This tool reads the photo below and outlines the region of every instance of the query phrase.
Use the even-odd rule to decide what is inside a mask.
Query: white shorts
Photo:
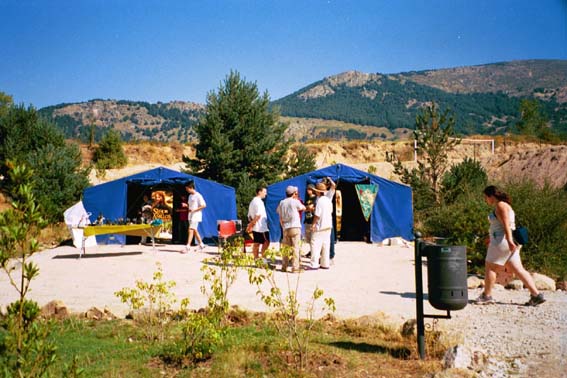
[[[492,237],[491,237],[486,256],[485,261],[491,263],[503,266],[510,260],[520,260],[520,246],[513,252],[510,251],[507,241],[503,234],[501,235],[498,234]]]
[[[200,221],[190,220],[189,223],[189,229],[197,230],[198,226],[200,223]]]

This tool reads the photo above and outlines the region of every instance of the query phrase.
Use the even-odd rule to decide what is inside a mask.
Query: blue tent
[[[401,237],[407,240],[413,240],[413,221],[412,192],[411,187],[379,177],[342,164],[336,164],[270,185],[266,199],[266,208],[268,215],[271,241],[279,241],[281,237],[281,232],[278,215],[276,209],[280,201],[285,198],[285,190],[288,185],[298,186],[301,199],[305,199],[306,185],[318,182],[326,177],[330,177],[336,184],[342,195],[342,217],[340,223],[340,233],[336,236],[341,240],[367,240],[373,242],[378,242],[391,237]],[[356,190],[355,184],[377,184],[378,190],[368,223],[363,214]]]
[[[196,190],[202,194],[207,204],[206,208],[203,212],[203,219],[198,230],[203,238],[212,238],[217,236],[217,220],[227,220],[236,219],[236,197],[234,188],[201,178],[162,167],[158,167],[147,171],[84,189],[83,195],[83,204],[90,217],[91,222],[95,221],[101,213],[106,220],[131,219],[137,218],[143,199],[143,194],[150,190],[167,190],[173,192],[173,205],[174,209],[179,205],[181,195],[186,195],[185,186],[189,181],[194,181]],[[109,241],[107,235],[96,236],[99,242]],[[116,235],[116,239],[121,243],[125,243],[125,237]],[[177,217],[172,217],[175,224]]]

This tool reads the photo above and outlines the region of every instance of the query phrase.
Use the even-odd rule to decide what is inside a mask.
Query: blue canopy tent
[[[184,187],[188,182],[193,181],[198,192],[202,194],[207,204],[206,208],[203,212],[203,220],[200,224],[198,230],[203,238],[213,238],[217,236],[217,220],[227,220],[236,219],[236,197],[234,188],[201,178],[162,167],[158,167],[147,171],[84,189],[83,195],[83,204],[90,217],[91,222],[95,221],[100,213],[108,220],[115,220],[128,218],[133,219],[137,218],[142,202],[143,193],[149,190],[167,190],[173,192],[173,210],[179,205],[181,195],[188,195]],[[110,242],[108,235],[98,235],[97,242]],[[123,245],[127,239],[123,236],[116,236],[115,240]],[[175,222],[176,216],[171,218]]]
[[[278,215],[276,209],[280,201],[285,198],[285,190],[288,185],[298,186],[301,199],[305,198],[306,189],[308,184],[318,182],[329,176],[336,184],[342,195],[342,212],[340,240],[365,240],[373,242],[378,242],[391,237],[401,237],[407,240],[413,240],[413,220],[412,191],[410,187],[342,164],[336,164],[273,184],[267,187],[266,210],[268,215],[270,238],[273,242],[279,241],[281,237],[281,232]],[[356,184],[373,184],[377,186],[377,194],[368,223],[364,217],[358,197]]]

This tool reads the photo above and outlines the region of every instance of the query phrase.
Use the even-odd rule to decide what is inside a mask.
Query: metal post
[[[415,271],[416,293],[416,310],[417,344],[420,359],[425,359],[425,328],[424,321],[423,298],[422,264],[421,247],[421,233],[417,232],[415,234]]]

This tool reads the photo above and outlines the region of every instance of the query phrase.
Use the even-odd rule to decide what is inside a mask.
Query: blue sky
[[[152,102],[178,100],[205,103],[207,93],[218,88],[231,69],[236,70],[249,81],[256,82],[261,91],[267,90],[272,99],[278,99],[327,76],[350,70],[386,73],[464,66],[523,59],[567,59],[567,0],[392,0],[336,1],[204,0],[200,1],[180,0],[73,0],[0,0],[0,90],[14,97],[14,101],[39,108],[65,102],[80,102],[95,98],[136,100]]]

